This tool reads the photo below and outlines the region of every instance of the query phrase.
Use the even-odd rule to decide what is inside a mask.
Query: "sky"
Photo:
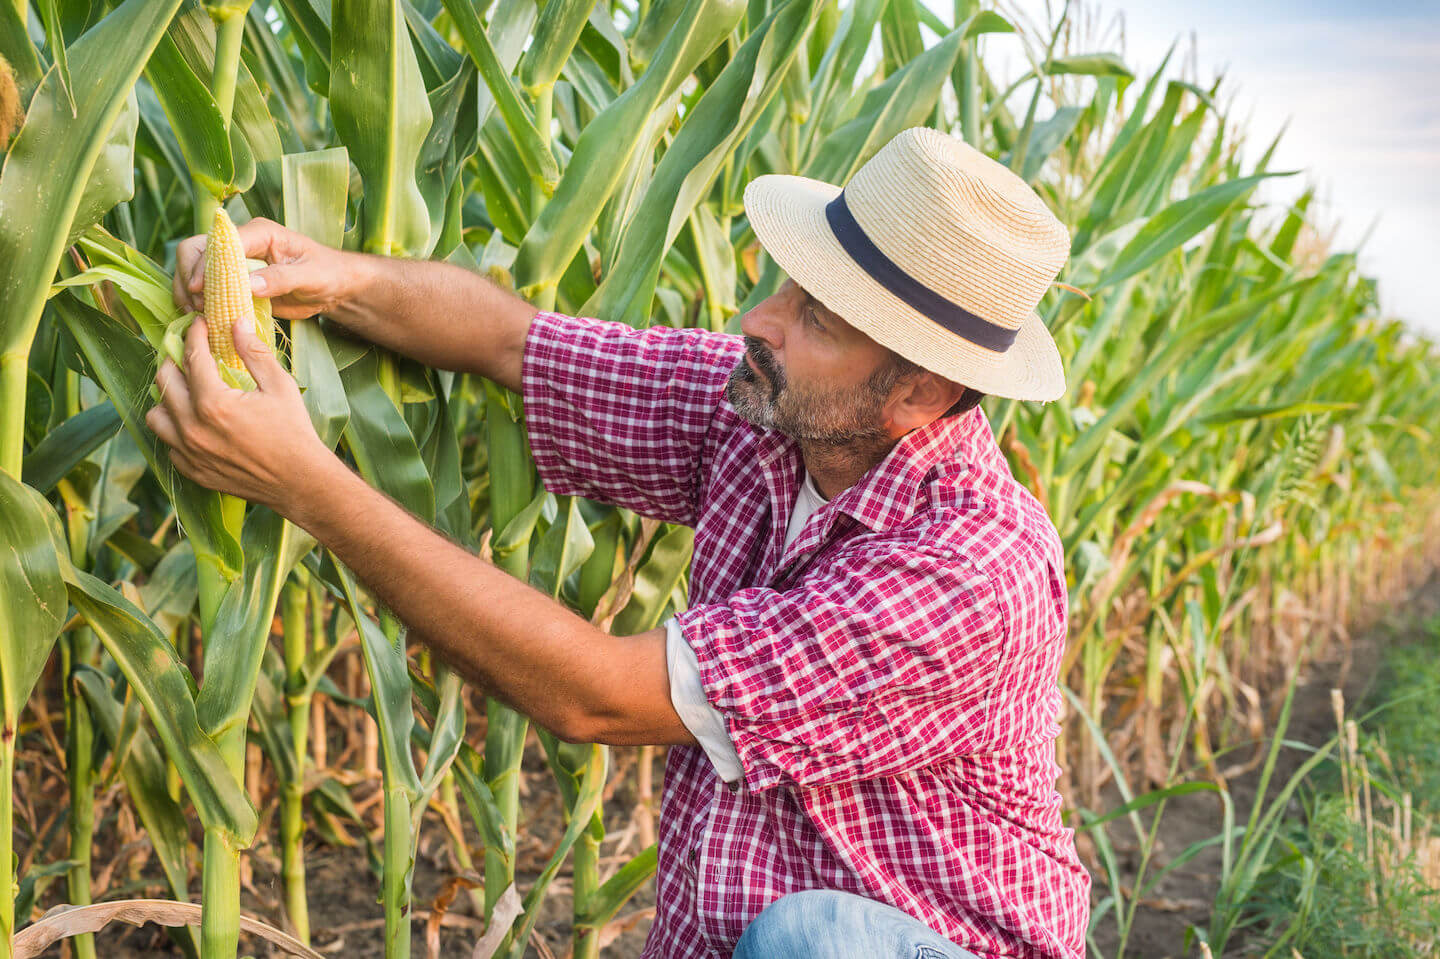
[[[1247,170],[1284,127],[1270,170],[1303,170],[1295,176],[1265,181],[1251,200],[1283,207],[1312,184],[1317,190],[1311,217],[1336,230],[1332,250],[1360,250],[1360,272],[1378,279],[1381,311],[1440,342],[1440,113],[1440,0],[1347,0],[1084,0],[1081,36],[1093,36],[1096,50],[1119,51],[1122,28],[1124,57],[1140,82],[1149,77],[1178,38],[1166,76],[1194,80],[1205,89],[1223,72],[1219,102],[1246,131],[1241,166]],[[1028,69],[1017,37],[987,36],[983,54],[990,69],[1009,79]],[[1063,0],[1039,0],[998,0],[998,12],[1022,12],[1040,26],[1058,21]]]

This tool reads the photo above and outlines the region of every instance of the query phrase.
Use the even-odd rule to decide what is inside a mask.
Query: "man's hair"
[[[924,371],[924,369],[893,350],[889,350],[889,362],[878,369],[871,377],[867,385],[877,396],[888,396],[896,383],[906,380]],[[937,419],[941,419],[961,415],[978,405],[986,394],[967,386],[958,400]]]

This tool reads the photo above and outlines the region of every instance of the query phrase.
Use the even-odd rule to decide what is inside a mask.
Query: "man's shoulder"
[[[953,465],[941,471],[926,487],[912,521],[916,541],[925,549],[968,558],[979,567],[1012,578],[1018,568],[1042,569],[1048,565],[1060,566],[1064,561],[1060,536],[1043,505],[1007,472],[972,463]]]
[[[541,342],[555,340],[566,342],[578,337],[601,341],[618,349],[680,351],[731,363],[745,350],[744,336],[692,327],[674,327],[664,324],[636,327],[623,322],[584,316],[573,316],[552,311],[540,311],[532,322],[529,337]]]

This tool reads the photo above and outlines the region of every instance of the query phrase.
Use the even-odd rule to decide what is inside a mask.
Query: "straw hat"
[[[1024,400],[1051,401],[1064,394],[1065,380],[1057,347],[1035,308],[1069,256],[1070,235],[1037,194],[1016,174],[959,139],[928,128],[911,128],[892,139],[842,187],[795,175],[764,175],[748,184],[743,198],[749,220],[764,249],[788,275],[852,326],[927,370],[987,394]]]

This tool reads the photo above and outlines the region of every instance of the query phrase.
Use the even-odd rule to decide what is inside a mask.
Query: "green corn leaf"
[[[552,598],[559,599],[563,585],[570,575],[584,563],[594,549],[594,541],[581,513],[576,497],[565,497],[566,502],[560,515],[543,536],[533,558],[529,578],[530,585],[550,594]]]
[[[342,247],[349,180],[348,155],[342,147],[325,150],[285,155],[280,163],[283,186],[284,220],[287,227],[327,246],[338,249]],[[312,423],[323,441],[332,448],[338,441],[349,419],[350,409],[327,335],[316,318],[291,321],[291,370],[302,390]]]
[[[865,95],[856,117],[830,133],[808,157],[804,175],[843,186],[858,167],[901,131],[922,123],[931,112],[942,87],[949,75],[964,39],[964,30],[955,30]]]
[[[1133,79],[1134,74],[1116,53],[1093,53],[1054,57],[1047,62],[1045,72],[1049,75],[1073,75],[1112,76]]]
[[[833,37],[813,74],[811,85],[812,113],[802,132],[803,155],[810,156],[818,139],[829,133],[841,120],[859,69],[889,0],[855,0],[845,8]]]
[[[481,757],[468,745],[462,744],[457,759],[452,766],[460,792],[487,848],[513,866],[515,852],[513,834],[508,828],[492,792],[484,777],[477,772],[482,765]]]
[[[238,844],[249,845],[258,822],[241,783],[234,781],[215,741],[201,729],[197,716],[190,672],[178,659],[174,649],[145,614],[102,581],[77,569],[68,585],[70,599],[119,665],[149,716],[172,762],[178,768],[205,827],[227,831]]]
[[[585,911],[575,917],[574,924],[577,929],[600,929],[611,920],[631,897],[648,883],[656,871],[658,863],[658,846],[653,844],[634,856],[594,892]]]
[[[524,508],[514,516],[492,540],[491,549],[496,565],[506,569],[508,560],[529,543],[534,530],[545,507],[555,498],[542,487]]]
[[[147,568],[148,577],[139,590],[143,608],[165,635],[173,638],[179,625],[186,621],[194,609],[198,590],[198,580],[192,547],[188,540],[180,540]]]
[[[469,52],[492,95],[508,130],[532,178],[548,192],[553,189],[559,175],[558,167],[548,144],[548,137],[538,130],[514,87],[469,0],[445,0],[446,9],[451,14]]]
[[[693,109],[654,172],[653,179],[638,210],[627,229],[611,268],[595,295],[580,309],[583,314],[621,320],[636,326],[646,325],[663,257],[695,207],[706,196],[727,159],[778,92],[818,8],[819,0],[790,0],[756,27]]]
[[[141,729],[133,733],[119,770],[145,832],[158,857],[172,892],[178,901],[190,901],[188,844],[189,825],[180,804],[168,794],[165,764],[148,731]],[[103,735],[113,744],[121,741],[122,707],[115,697],[108,678],[93,668],[82,666],[77,669],[74,679]],[[186,936],[193,939],[194,933],[187,928]]]
[[[68,551],[54,511],[41,495],[0,468],[0,650],[0,694],[3,698],[3,719],[6,730],[12,730],[43,668],[66,615],[67,606],[63,564],[68,566]]]
[[[22,474],[23,482],[46,494],[79,463],[113,436],[121,427],[121,419],[113,404],[107,400],[69,418],[49,433],[24,460]]]
[[[72,72],[87,79],[77,96],[73,113],[63,101],[58,74],[52,67],[34,93],[24,125],[10,147],[0,177],[0,321],[0,354],[25,356],[34,337],[49,286],[69,239],[89,224],[82,221],[103,212],[96,208],[128,192],[129,156],[121,166],[114,163],[117,121],[122,134],[118,148],[124,154],[126,134],[132,147],[138,112],[131,89],[180,0],[127,0],[96,27],[74,42],[68,52]],[[0,440],[0,462],[15,470],[20,462],[20,449],[9,450],[10,439]],[[102,181],[114,187],[96,190],[89,186],[97,169]],[[0,429],[0,437],[8,437],[8,426]]]
[[[246,514],[242,536],[244,566],[241,574],[227,588],[205,640],[203,682],[196,700],[197,715],[203,729],[218,741],[236,730],[243,731],[283,583],[302,554],[310,549],[313,540],[267,508],[256,506]]]
[[[671,593],[688,567],[693,549],[693,529],[672,525],[652,546],[649,556],[637,572],[631,599],[613,622],[611,632],[616,635],[632,635],[654,629],[659,622]]]
[[[624,563],[620,540],[621,519],[618,510],[610,510],[604,519],[591,527],[593,547],[592,552],[581,568],[577,603],[579,611],[588,619],[592,616],[598,603],[611,584],[616,572]]]
[[[638,24],[630,38],[628,45],[631,60],[637,69],[642,69],[650,63],[673,28],[687,8],[686,0],[655,0]]]
[[[321,75],[311,77],[312,87],[317,79],[321,81],[316,92],[322,96],[329,96],[328,83],[331,53],[331,3],[326,0],[279,0],[279,6],[284,9],[287,22],[292,28],[292,35],[303,51],[322,69],[317,72]]]
[[[191,174],[209,194],[219,199],[234,191],[235,169],[227,124],[207,86],[187,63],[173,40],[167,35],[159,43],[146,68],[146,77],[165,113]]]
[[[433,522],[435,514],[435,491],[413,433],[379,380],[379,357],[376,349],[370,349],[361,359],[342,370],[340,375],[345,387],[351,414],[344,431],[345,438],[363,477],[372,485],[382,490],[427,524]]]
[[[11,66],[21,93],[22,102],[28,102],[34,89],[40,83],[45,71],[38,52],[30,40],[23,15],[14,4],[0,4],[0,54]]]
[[[444,668],[440,676],[434,723],[426,747],[426,762],[419,781],[419,792],[412,806],[416,833],[418,837],[419,820],[428,805],[430,797],[439,786],[445,774],[452,766],[463,744],[466,721],[463,681],[457,673]]]
[[[1198,422],[1209,426],[1226,424],[1246,420],[1260,420],[1286,418],[1312,414],[1357,409],[1359,404],[1343,402],[1301,401],[1297,402],[1257,406],[1239,407],[1211,414],[1201,418]]]
[[[881,20],[881,36],[883,56],[883,68],[886,73],[892,73],[919,56],[925,50],[920,31],[919,4],[916,0],[889,0]]]
[[[155,355],[148,345],[106,316],[68,295],[61,295],[54,300],[55,311],[84,354],[86,362],[117,409],[128,433],[140,448],[162,488],[173,501],[180,524],[195,547],[197,562],[213,564],[227,580],[237,576],[242,565],[241,543],[224,527],[219,494],[199,486],[172,469],[167,448],[149,429],[143,418],[150,407],[149,388],[155,369]]]
[[[43,24],[47,49],[58,75],[60,85],[66,104],[73,114],[77,108],[73,92],[73,81],[70,74],[64,36],[61,24],[57,0],[39,0],[38,6]]]
[[[525,89],[532,94],[539,89],[553,84],[560,74],[592,12],[596,7],[596,0],[546,0],[540,14],[531,45],[520,66],[519,76]]]
[[[430,217],[416,180],[417,160],[433,117],[415,55],[396,0],[343,0],[334,7],[330,80],[330,107],[336,131],[361,176],[366,191],[362,207],[364,248],[368,252],[397,256],[419,256],[430,248]]]
[[[454,386],[455,375],[447,371],[430,371],[429,376],[434,380],[437,391],[432,407],[435,413],[435,422],[421,450],[428,474],[432,477],[436,496],[436,529],[467,549],[474,546],[470,500],[463,473],[459,443],[460,427],[456,420],[455,400],[451,392]]]
[[[1261,180],[1274,176],[1288,176],[1292,173],[1273,173],[1240,178],[1215,185],[1197,194],[1178,201],[1151,217],[1119,255],[1116,264],[1099,279],[1095,289],[1101,289],[1119,282],[1149,267],[1215,222],[1230,205],[1250,193]]]
[[[271,672],[281,673],[279,664],[268,664],[261,671],[257,679],[251,713],[261,737],[265,753],[276,768],[276,774],[282,783],[291,783],[300,781],[301,763],[295,752],[285,710],[285,695],[282,687],[283,676],[272,676]]]
[[[616,187],[635,150],[649,147],[638,137],[647,120],[693,70],[728,35],[743,13],[744,5],[736,0],[688,0],[677,27],[669,32],[644,74],[586,127],[553,196],[520,243],[515,266],[516,283],[523,291],[555,284],[578,251]]]
[[[281,152],[281,144],[263,94],[243,58],[238,65],[228,137],[228,152],[233,160],[234,172],[226,190],[247,191],[244,202],[253,211],[272,218],[278,218],[278,166],[273,161],[277,161]],[[167,30],[167,39],[172,41],[187,66],[204,83],[214,72],[216,36],[213,21],[200,4],[186,3],[181,9]],[[183,117],[180,122],[191,122]]]
[[[1061,106],[1050,118],[1035,125],[1026,152],[1022,177],[1029,183],[1039,175],[1046,159],[1056,151],[1073,132],[1077,123],[1084,112],[1083,108],[1072,106]],[[1000,161],[1008,164],[1008,156]]]
[[[579,770],[579,788],[575,800],[570,807],[570,819],[566,830],[547,864],[523,899],[524,912],[518,923],[513,939],[516,944],[511,955],[512,959],[520,959],[528,945],[530,933],[539,916],[538,903],[546,895],[549,886],[571,848],[579,837],[590,825],[592,818],[600,804],[608,763],[608,752],[604,746],[588,744],[580,748],[588,750],[588,759]]]
[[[387,789],[404,791],[407,803],[413,804],[422,791],[410,749],[411,731],[414,721],[411,703],[411,685],[407,668],[404,644],[392,644],[378,623],[364,612],[358,586],[348,570],[336,560],[334,569],[351,615],[360,633],[362,651],[371,683],[375,718],[379,728],[386,771]]]

